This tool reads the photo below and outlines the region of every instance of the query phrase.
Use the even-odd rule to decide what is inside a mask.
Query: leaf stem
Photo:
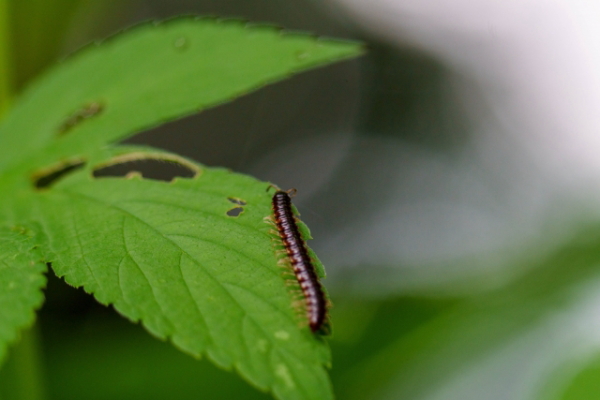
[[[39,338],[39,333],[37,325],[22,332],[21,340],[13,346],[10,350],[8,359],[0,372],[0,395],[3,400],[45,400],[44,387],[41,366],[41,362]]]
[[[10,107],[12,92],[12,66],[11,47],[10,10],[9,0],[0,0],[0,119]]]

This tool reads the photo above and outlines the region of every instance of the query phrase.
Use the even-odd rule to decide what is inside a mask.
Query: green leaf
[[[355,43],[319,39],[315,37],[301,34],[288,34],[269,26],[254,26],[238,21],[187,18],[174,20],[160,24],[146,24],[101,45],[85,48],[62,65],[47,74],[25,93],[0,129],[0,148],[12,150],[0,159],[0,170],[21,162],[23,171],[76,155],[84,157],[107,143],[123,139],[140,131],[230,100],[263,86],[288,77],[292,74],[334,61],[359,55],[363,49]]]
[[[42,289],[45,285],[46,280],[43,274],[46,270],[46,266],[43,262],[32,237],[30,237],[24,229],[18,228],[11,229],[3,226],[0,231],[0,361],[5,357],[8,343],[15,341],[20,330],[32,324],[35,316],[34,310],[40,306],[43,300]]]
[[[227,369],[234,368],[258,388],[271,391],[280,399],[332,399],[331,387],[324,366],[331,364],[328,346],[311,332],[303,315],[304,306],[297,285],[290,285],[278,261],[282,257],[276,250],[280,240],[266,218],[270,216],[272,189],[269,184],[222,169],[207,169],[167,153],[120,148],[114,151],[112,160],[153,158],[174,161],[197,168],[196,178],[166,182],[144,179],[135,175],[130,178],[92,178],[92,165],[59,181],[54,187],[13,206],[22,219],[30,218],[39,222],[47,239],[43,246],[46,255],[56,273],[73,286],[82,286],[104,304],[113,304],[118,311],[133,321],[139,321],[158,338],[170,338],[177,347],[194,356],[206,355],[219,366]],[[241,206],[244,210],[236,217],[228,215],[228,210]],[[94,162],[104,166],[111,158],[102,161],[99,155]]]

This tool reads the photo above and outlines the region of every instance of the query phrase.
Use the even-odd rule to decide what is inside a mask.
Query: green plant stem
[[[10,107],[12,92],[12,61],[10,43],[11,43],[9,7],[9,0],[0,0],[0,119]]]
[[[20,341],[14,345],[10,351],[8,359],[0,372],[0,395],[2,400],[43,400],[45,396],[42,381],[39,342],[39,332],[35,326],[22,333]],[[7,112],[11,105],[12,93],[12,70],[10,12],[10,0],[0,0],[0,118]]]
[[[9,356],[0,373],[0,400],[45,400],[45,393],[41,368],[42,362],[40,353],[39,332],[36,325],[22,332],[21,340],[13,346],[9,352]]]

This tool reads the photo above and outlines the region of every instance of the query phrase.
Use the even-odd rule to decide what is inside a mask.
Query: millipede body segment
[[[306,311],[310,328],[314,332],[320,331],[326,321],[327,307],[325,296],[306,246],[298,228],[292,209],[292,205],[290,197],[286,192],[279,190],[274,194],[272,201],[272,205],[274,212],[275,223],[293,269],[295,276],[298,281],[304,297],[306,305]]]

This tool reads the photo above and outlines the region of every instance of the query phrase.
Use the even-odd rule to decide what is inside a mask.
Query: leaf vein
[[[167,322],[169,323],[171,332],[165,332],[166,335],[170,335],[174,330],[174,325],[172,321],[168,317],[163,308],[161,304],[158,300],[156,295],[154,286],[151,283],[143,269],[140,265],[135,259],[129,250],[129,247],[127,242],[126,227],[126,220],[124,217],[122,228],[123,241],[124,243],[126,256],[130,259],[140,272],[146,281],[149,287],[152,294],[152,298],[154,302],[158,307]]]

